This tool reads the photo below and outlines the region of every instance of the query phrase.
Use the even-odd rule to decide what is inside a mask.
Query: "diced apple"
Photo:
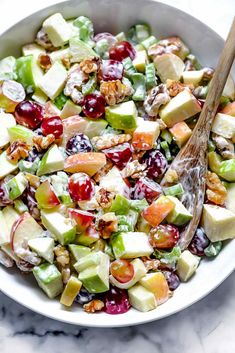
[[[14,200],[19,197],[23,193],[26,188],[28,184],[28,181],[24,174],[21,172],[16,175],[16,176],[12,178],[6,183],[6,187],[8,191],[10,199],[13,200]]]
[[[140,150],[147,150],[152,149],[154,144],[160,133],[160,130],[158,122],[154,121],[147,121],[141,118],[140,117],[137,121],[138,125],[133,134],[132,144],[135,149]]]
[[[60,116],[61,112],[53,102],[49,100],[50,101],[47,101],[45,105],[44,116],[47,118],[56,116]]]
[[[157,302],[155,297],[153,293],[141,285],[140,284],[136,284],[136,285],[132,287],[128,290],[128,294],[131,305],[136,309],[142,312],[146,312],[155,309],[157,306]]]
[[[85,129],[85,128],[87,124],[86,120],[78,115],[74,115],[67,118],[63,119],[63,138],[61,144],[64,147],[66,147],[66,145],[69,139],[75,135],[77,133],[84,133]]]
[[[220,113],[225,114],[232,116],[234,116],[235,118],[235,102],[234,102],[227,104],[220,112]]]
[[[235,138],[235,117],[226,114],[218,113],[217,113],[213,121],[212,128],[211,127],[212,132],[213,132],[226,138],[231,139]]]
[[[46,52],[46,50],[41,46],[35,43],[29,43],[31,44],[27,44],[22,47],[22,54],[25,56],[32,55],[37,59],[40,54],[45,54]]]
[[[120,194],[124,196],[127,196],[129,193],[129,189],[127,185],[123,179],[121,174],[118,168],[114,166],[106,175],[101,178],[100,183],[100,187],[104,187],[107,191],[117,193],[115,194]]]
[[[228,97],[229,98],[233,101],[235,98],[235,85],[233,79],[231,75],[229,75],[225,86],[223,91],[222,96]]]
[[[7,227],[6,221],[3,215],[2,211],[0,211],[0,246],[4,245],[5,244],[9,243],[10,239],[9,238],[8,225]]]
[[[4,178],[6,176],[11,173],[12,173],[18,169],[18,164],[16,163],[14,163],[8,160],[7,156],[6,151],[5,151],[0,154],[0,179]]]
[[[168,284],[165,277],[162,272],[158,272],[154,273],[148,273],[143,277],[141,278],[139,283],[154,294],[157,301],[159,305],[165,302],[169,299],[169,289]]]
[[[53,189],[48,180],[45,180],[37,189],[35,195],[39,208],[43,208],[47,209],[54,208],[54,207],[59,205],[61,203],[60,202]]]
[[[214,151],[212,151],[208,153],[208,161],[209,169],[213,172],[219,175],[220,168],[222,160],[222,157]]]
[[[64,166],[64,157],[62,153],[56,144],[52,145],[49,149],[44,155],[40,163],[37,172],[37,176],[41,176],[45,174],[49,174],[60,170],[63,170]]]
[[[71,218],[74,219],[77,225],[77,230],[78,232],[82,232],[86,230],[91,224],[94,220],[95,219],[95,215],[89,212],[71,208],[71,209],[68,210],[70,219]]]
[[[159,114],[161,118],[165,123],[168,127],[171,127],[177,123],[185,120],[195,115],[201,111],[201,108],[197,100],[188,90],[181,91],[178,95],[171,99],[172,100],[168,103],[161,109]]]
[[[137,118],[137,109],[135,105],[134,101],[127,101],[129,102],[124,102],[116,105],[114,106],[110,106],[106,107],[105,112],[105,117],[109,124],[115,129],[128,130],[136,128],[137,124],[136,122]]]
[[[44,21],[43,24],[43,28],[47,34],[52,43],[55,47],[60,47],[67,43],[69,40],[72,34],[71,28],[60,13],[55,13]]]
[[[25,213],[21,215],[19,219],[13,224],[11,232],[11,245],[14,252],[20,257],[21,254],[17,252],[22,248],[22,246],[23,242],[32,239],[40,237],[43,233],[43,229],[35,219],[27,212],[25,212]]]
[[[61,119],[65,119],[72,116],[80,114],[82,109],[81,106],[75,104],[69,99],[68,99],[63,108],[60,115]]]
[[[170,53],[168,54],[164,54],[157,56],[154,60],[154,64],[156,68],[158,76],[160,77],[161,81],[165,83],[168,79],[174,80],[175,81],[179,81],[183,73],[184,69],[184,62],[177,56],[174,54]]]
[[[61,274],[57,268],[54,264],[50,264],[44,263],[43,264],[39,266],[35,266],[33,269],[33,273],[37,282],[39,286],[47,295],[50,299],[52,299],[59,295],[63,290],[63,285],[62,278]]]
[[[64,169],[67,172],[72,173],[83,172],[89,175],[90,176],[92,176],[100,170],[106,163],[106,158],[104,153],[94,152],[90,152],[86,153],[78,153],[70,156],[65,160]]]
[[[192,276],[195,272],[199,264],[200,260],[200,258],[192,254],[190,251],[186,250],[180,255],[180,256],[177,262],[177,268],[176,266],[177,273],[181,280],[181,281],[185,282],[189,280],[188,279],[192,277]]]
[[[173,137],[175,141],[179,147],[180,148],[186,143],[192,134],[192,131],[187,124],[183,121],[178,123],[177,123],[171,128],[169,130],[173,136]]]
[[[7,226],[7,242],[10,243],[11,239],[11,232],[13,224],[15,223],[18,218],[19,220],[20,214],[11,206],[6,206],[6,207],[2,209],[2,214],[4,219]]]
[[[10,141],[10,142],[14,142],[16,140],[21,140],[25,142],[30,145],[34,144],[33,143],[33,138],[35,135],[35,134],[32,130],[25,127],[21,125],[17,125],[8,128],[8,133]]]
[[[189,222],[192,218],[192,214],[188,211],[180,200],[173,196],[167,196],[167,198],[175,204],[175,205],[174,209],[170,212],[166,218],[167,222],[174,225],[181,226]]]
[[[136,69],[138,71],[144,73],[145,71],[146,64],[148,63],[148,57],[146,51],[147,50],[136,51],[136,55],[133,61],[133,65]]]
[[[203,207],[202,222],[202,226],[208,238],[213,242],[220,241],[228,239],[235,238],[235,214],[229,210],[222,207],[216,206],[218,205],[205,204]]]
[[[63,49],[56,50],[51,52],[50,55],[50,57],[53,63],[56,61],[62,62],[61,61],[62,59],[66,57],[69,57],[70,55],[70,51],[68,46],[67,48]]]
[[[76,277],[75,276],[71,276],[65,287],[60,299],[60,303],[68,307],[69,307],[73,304],[74,300],[78,294],[82,286],[82,282]]]
[[[229,183],[227,187],[227,194],[226,198],[225,203],[226,208],[232,212],[235,213],[235,183]]]
[[[219,176],[220,176],[227,181],[231,182],[235,182],[235,158],[227,160],[221,162],[220,164],[219,171]]]
[[[58,62],[55,62],[52,66],[40,80],[38,85],[41,90],[52,100],[56,98],[62,91],[67,78],[67,72],[64,66]]]
[[[176,204],[167,197],[163,195],[162,195],[155,201],[143,211],[143,216],[145,220],[153,226],[156,226],[160,224],[168,215],[174,208]]]
[[[134,273],[133,278],[129,281],[125,283],[122,283],[118,281],[111,275],[110,276],[110,282],[115,286],[122,289],[128,289],[134,285],[146,274],[147,270],[144,264],[141,260],[137,258],[130,262],[132,263],[134,269]]]
[[[0,114],[0,148],[2,148],[7,145],[10,141],[10,137],[8,132],[8,128],[12,127],[16,125],[16,122],[14,116],[11,114],[9,114],[2,112]]]
[[[81,233],[83,234],[78,234],[76,238],[76,243],[86,246],[89,246],[95,242],[99,239],[99,234],[97,230],[95,228],[92,224]]]
[[[143,256],[149,256],[152,254],[153,250],[149,242],[147,234],[146,234],[142,232],[122,232],[117,235],[113,238],[111,243],[114,254],[116,258],[125,258],[123,259],[135,258]]]
[[[191,71],[184,71],[182,75],[183,81],[186,84],[193,84],[194,87],[197,87],[200,83],[203,77],[204,73],[204,71],[202,70],[193,70]]]
[[[83,60],[92,58],[97,57],[97,53],[91,48],[91,46],[84,42],[79,39],[79,36],[72,36],[74,37],[70,38],[69,45],[70,49],[71,61],[73,63],[84,61]]]
[[[28,243],[29,247],[41,257],[50,263],[53,263],[54,257],[54,239],[47,237],[40,237],[38,238],[34,238],[29,240]]]

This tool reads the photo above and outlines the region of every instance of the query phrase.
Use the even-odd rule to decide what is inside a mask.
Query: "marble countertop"
[[[156,353],[230,353],[235,351],[235,340],[234,336],[235,322],[235,273],[233,273],[221,286],[203,300],[182,312],[156,322],[135,327],[115,329],[102,329],[82,328],[54,321],[36,314],[14,302],[0,293],[0,353],[31,353],[35,351],[39,353],[63,353],[67,352],[90,353],[108,352],[113,353],[140,353],[150,351]],[[205,22],[225,38],[235,12],[235,5],[234,0],[217,1],[213,0],[165,0],[161,1],[172,5],[192,14]],[[56,2],[55,0],[0,0],[0,33],[15,22],[33,12]]]

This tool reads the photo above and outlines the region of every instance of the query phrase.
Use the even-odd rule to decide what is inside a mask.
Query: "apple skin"
[[[220,112],[221,113],[233,116],[235,117],[235,102],[231,102],[233,103],[230,103],[223,108]]]
[[[31,215],[27,212],[25,212],[15,221],[12,227],[10,237],[10,241],[11,247],[14,252],[18,252],[17,251],[18,248],[22,248],[22,244],[23,240],[27,240],[31,239],[36,238],[42,235],[43,231],[43,229]],[[27,230],[23,232],[22,233],[22,229],[26,230],[24,229],[27,228]],[[26,223],[27,227],[25,225]],[[23,233],[23,238],[22,236]]]
[[[37,189],[35,195],[39,208],[51,209],[60,204],[60,202],[58,198],[52,188],[48,180],[45,180]]]
[[[77,230],[78,232],[82,232],[86,230],[91,224],[95,217],[92,213],[85,211],[73,209],[69,209],[68,211],[69,213],[69,217],[75,220],[77,225]]]

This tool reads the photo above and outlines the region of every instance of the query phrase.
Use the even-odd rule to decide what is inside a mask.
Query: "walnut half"
[[[118,229],[118,220],[114,212],[108,212],[110,213],[106,213],[100,217],[98,223],[98,227],[97,227],[103,239],[109,239],[112,233],[117,231]]]
[[[21,159],[25,159],[28,155],[30,150],[31,150],[31,146],[27,145],[28,144],[21,140],[17,140],[11,143],[11,144],[6,151],[7,155],[7,159],[8,159],[13,162],[17,162]]]
[[[96,299],[92,300],[92,301],[88,303],[83,305],[84,311],[88,313],[95,313],[97,311],[101,311],[103,309],[104,305],[103,301]]]

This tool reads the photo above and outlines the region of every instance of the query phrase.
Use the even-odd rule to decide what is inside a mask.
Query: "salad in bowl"
[[[181,282],[186,282],[193,276],[204,257],[214,258],[221,251],[224,241],[235,237],[235,119],[234,84],[231,76],[227,81],[218,111],[213,123],[208,146],[208,171],[206,179],[206,192],[201,222],[192,240],[186,250],[180,243],[181,233],[193,217],[181,201],[185,192],[176,173],[168,169],[180,149],[186,144],[192,133],[206,97],[213,73],[212,68],[202,66],[180,37],[173,36],[157,40],[147,24],[140,23],[132,26],[127,33],[94,33],[93,23],[85,15],[68,21],[58,12],[45,19],[33,42],[22,47],[22,57],[9,56],[0,60],[0,263],[7,267],[16,266],[23,274],[32,273],[37,284],[50,299],[58,298],[63,306],[82,305],[87,314],[102,311],[111,314],[126,313],[131,307],[144,312],[152,310],[169,300]],[[160,186],[163,176],[168,185]]]

